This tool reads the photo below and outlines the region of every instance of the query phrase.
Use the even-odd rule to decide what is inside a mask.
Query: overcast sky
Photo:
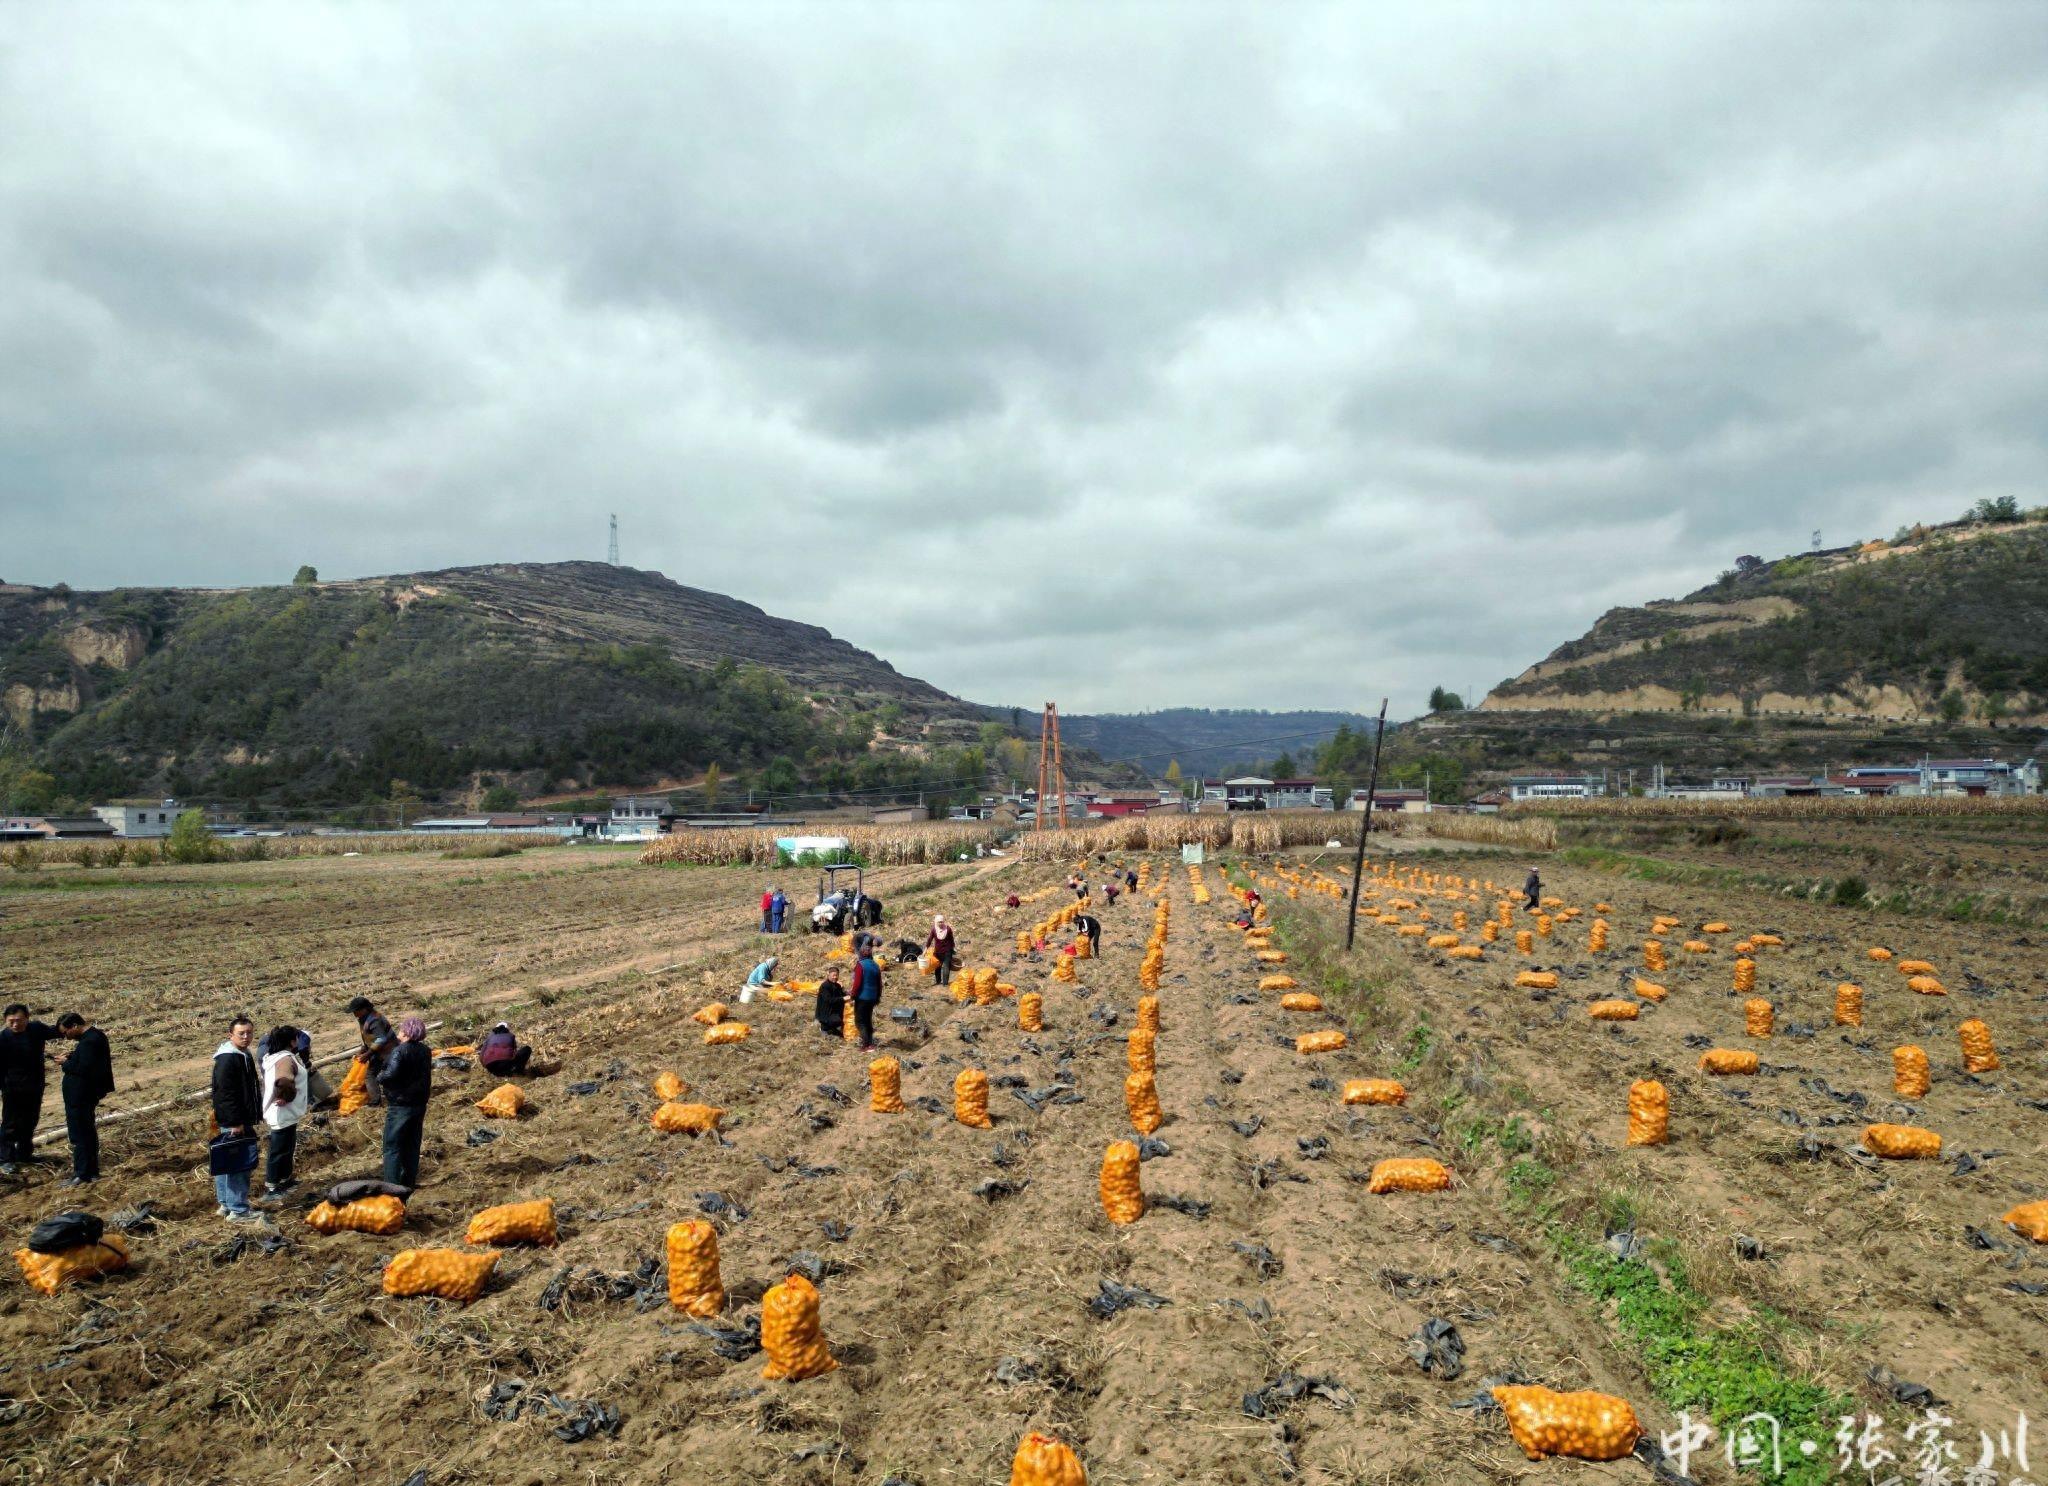
[[[10,5],[0,29],[0,577],[83,587],[281,582],[303,561],[330,577],[604,554],[607,512],[619,513],[624,560],[831,630],[971,699],[1103,711],[1184,705],[1419,709],[1431,684],[1483,690],[1579,632],[1606,607],[1683,593],[1750,551],[1768,556],[1955,515],[1984,494],[2048,501],[2048,10],[2038,3],[1205,6],[518,5],[207,9]]]

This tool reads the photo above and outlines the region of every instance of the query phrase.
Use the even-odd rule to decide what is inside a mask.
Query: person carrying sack
[[[253,1022],[244,1015],[232,1019],[227,1037],[214,1054],[210,1089],[213,1115],[219,1130],[209,1146],[209,1167],[214,1179],[218,1215],[235,1222],[257,1218],[249,1202],[250,1179],[258,1160],[255,1127],[262,1121],[257,1065],[250,1051],[254,1033]]]
[[[957,954],[957,943],[954,932],[943,915],[934,915],[932,929],[928,935],[924,947],[935,959],[935,986],[949,986]]]

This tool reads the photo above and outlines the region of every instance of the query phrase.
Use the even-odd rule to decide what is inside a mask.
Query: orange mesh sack
[[[527,1101],[521,1088],[506,1082],[475,1103],[475,1108],[489,1118],[517,1119],[527,1107]]]
[[[384,1270],[382,1282],[384,1293],[399,1297],[434,1296],[467,1304],[478,1298],[493,1271],[499,1255],[496,1250],[474,1253],[444,1248],[404,1250],[393,1256]]]
[[[338,1090],[337,1113],[342,1116],[353,1115],[368,1104],[368,1064],[353,1060]]]
[[[992,1128],[992,1123],[988,1111],[989,1080],[985,1071],[977,1069],[964,1069],[955,1079],[955,1120],[962,1124],[982,1129]]]
[[[1436,1160],[1427,1158],[1393,1158],[1379,1161],[1372,1168],[1367,1191],[1376,1194],[1399,1192],[1430,1192],[1448,1190],[1452,1187],[1452,1175],[1448,1168]]]
[[[40,1293],[50,1295],[65,1284],[85,1281],[127,1268],[130,1261],[125,1241],[117,1235],[107,1233],[99,1242],[75,1246],[55,1254],[39,1253],[25,1247],[14,1252],[25,1282]]]
[[[1034,1033],[1043,1031],[1043,1000],[1040,992],[1023,992],[1018,999],[1018,1026],[1020,1031]]]
[[[1708,934],[1723,934],[1731,932],[1730,925],[1724,922],[1716,921],[1703,924],[1701,932]]]
[[[689,1091],[689,1085],[673,1072],[665,1071],[657,1075],[653,1083],[652,1090],[657,1099],[665,1101],[681,1100]]]
[[[763,1349],[769,1359],[762,1371],[763,1379],[798,1381],[832,1371],[838,1367],[823,1338],[819,1317],[819,1297],[816,1288],[801,1274],[790,1274],[783,1282],[770,1288],[764,1296],[761,1333]]]
[[[1441,950],[1445,950],[1457,947],[1460,941],[1458,935],[1453,933],[1429,935],[1425,942],[1429,948]]]
[[[1306,992],[1285,993],[1281,998],[1280,1004],[1283,1009],[1293,1011],[1315,1012],[1323,1010],[1323,1002],[1317,994]]]
[[[1348,1079],[1342,1087],[1341,1102],[1346,1105],[1404,1105],[1406,1097],[1405,1086],[1396,1079]]]
[[[707,1028],[702,1040],[706,1045],[716,1046],[734,1044],[745,1041],[750,1035],[750,1026],[746,1023],[734,1021],[726,1021]]]
[[[1163,1117],[1154,1077],[1151,1073],[1129,1073],[1125,1081],[1125,1094],[1127,1107],[1133,1126],[1140,1134],[1150,1135],[1160,1127]]]
[[[1483,960],[1484,956],[1483,951],[1478,945],[1459,945],[1446,951],[1447,959],[1466,961],[1474,961]]]
[[[1946,989],[1938,979],[1927,975],[1915,975],[1906,980],[1908,988],[1917,994],[1935,996],[1943,996],[1947,994]]]
[[[1316,1054],[1336,1051],[1345,1047],[1348,1040],[1345,1033],[1339,1030],[1326,1030],[1301,1035],[1296,1038],[1295,1045],[1298,1054]]]
[[[1754,1051],[1716,1048],[1702,1053],[1698,1066],[1708,1074],[1725,1075],[1756,1074],[1760,1065],[1760,1059]]]
[[[1868,959],[1875,962],[1889,961],[1894,957],[1889,949],[1878,947],[1871,947],[1866,952]]]
[[[1127,1039],[1127,1065],[1130,1071],[1149,1073],[1154,1072],[1156,1061],[1156,1033],[1144,1028],[1133,1028]]]
[[[1516,1443],[1532,1461],[1556,1455],[1596,1461],[1616,1460],[1629,1455],[1644,1432],[1627,1401],[1597,1392],[1558,1393],[1544,1387],[1507,1385],[1492,1388],[1492,1397],[1501,1405]]]
[[[1137,1145],[1128,1141],[1115,1141],[1106,1148],[1099,1177],[1100,1196],[1105,1213],[1112,1223],[1122,1225],[1134,1222],[1144,1215],[1145,1203],[1139,1179],[1140,1157]]]
[[[1259,951],[1256,956],[1257,960],[1263,964],[1286,964],[1289,958],[1287,952],[1269,949]]]
[[[1088,936],[1082,935],[1076,941],[1074,947],[1074,958],[1078,960],[1084,960],[1093,958],[1092,942]]]
[[[1159,999],[1157,995],[1147,995],[1139,998],[1136,1010],[1138,1028],[1157,1034],[1160,1026],[1159,1011]]]
[[[860,1037],[855,1011],[855,1002],[849,996],[842,1005],[842,1039],[850,1043],[858,1042]]]
[[[724,1109],[706,1104],[671,1100],[660,1104],[651,1114],[651,1123],[654,1129],[662,1133],[700,1135],[717,1131]]]
[[[1836,986],[1834,1009],[1834,1025],[1862,1027],[1863,1021],[1862,1009],[1863,993],[1861,986],[1844,982]]]
[[[1923,1128],[1905,1125],[1879,1123],[1867,1126],[1862,1137],[1863,1146],[1874,1155],[1892,1159],[1932,1159],[1939,1156],[1942,1143],[1940,1135]]]
[[[1088,1486],[1087,1473],[1073,1450],[1059,1439],[1033,1431],[1026,1434],[1020,1443],[1013,1462],[1010,1486]]]
[[[1770,1038],[1774,1033],[1774,1010],[1770,1002],[1762,998],[1751,998],[1744,1003],[1746,1034],[1756,1038]]]
[[[1514,985],[1521,988],[1536,989],[1555,989],[1559,983],[1559,976],[1553,972],[1522,971],[1515,976]]]
[[[1734,968],[1733,989],[1738,993],[1746,993],[1755,989],[1756,968],[1753,960],[1744,958],[1736,960]]]
[[[1893,1050],[1895,1092],[1902,1098],[1917,1099],[1925,1097],[1931,1084],[1929,1059],[1923,1049],[1912,1045],[1903,1045]]]
[[[1534,946],[1534,936],[1531,930],[1518,930],[1515,934],[1515,945],[1518,952],[1525,955],[1532,954]]]
[[[309,1211],[305,1222],[317,1232],[330,1235],[338,1231],[352,1231],[380,1235],[388,1235],[400,1231],[405,1217],[405,1203],[395,1196],[379,1195],[359,1199],[340,1205],[324,1201]]]
[[[713,1002],[692,1013],[691,1020],[707,1026],[717,1025],[727,1018],[729,1007],[723,1002]]]
[[[468,1227],[464,1241],[478,1247],[501,1247],[514,1244],[552,1246],[558,1241],[553,1199],[537,1200],[493,1206],[475,1214]]]
[[[673,1308],[702,1319],[717,1315],[724,1308],[725,1298],[719,1266],[719,1252],[716,1228],[708,1221],[693,1218],[670,1226],[665,1241],[668,1275],[668,1295]]]
[[[869,1062],[869,1073],[871,1088],[871,1111],[879,1113],[904,1113],[905,1106],[901,1096],[901,1073],[899,1060],[892,1056],[884,1056]]]
[[[1649,1146],[1666,1144],[1668,1139],[1668,1092],[1661,1082],[1653,1080],[1639,1080],[1632,1083],[1628,1097],[1628,1117],[1627,1144],[1631,1146]]]
[[[1609,999],[1594,1002],[1589,1005],[1588,1010],[1592,1019],[1610,1021],[1639,1019],[1639,1008],[1638,1003],[1624,999]]]
[[[2004,1214],[2001,1221],[2020,1235],[2036,1243],[2048,1243],[2048,1200],[2041,1200],[2016,1207]]]
[[[1935,968],[1931,962],[1919,959],[1907,959],[1896,962],[1895,968],[1902,974],[1910,977],[1917,975],[1932,975]]]
[[[1633,978],[1632,991],[1638,998],[1653,1002],[1663,1002],[1669,994],[1667,988],[1638,976]]]
[[[1987,1024],[1980,1019],[1972,1018],[1960,1024],[1958,1031],[1966,1072],[1976,1074],[1998,1070],[2001,1065],[1993,1044]]]

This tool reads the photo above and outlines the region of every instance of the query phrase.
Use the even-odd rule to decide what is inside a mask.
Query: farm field
[[[1133,1134],[1122,1094],[1153,898],[1102,908],[1103,952],[1065,984],[1013,937],[1062,903],[1068,862],[1008,860],[871,873],[895,937],[946,911],[965,958],[1044,998],[1044,1030],[1020,1031],[1017,999],[958,1003],[911,967],[889,968],[882,1041],[903,1066],[903,1114],[868,1108],[866,1055],[815,1030],[808,999],[746,1007],[747,1041],[707,1047],[690,1012],[731,994],[754,955],[758,869],[641,867],[621,857],[552,852],[480,862],[319,860],[192,869],[169,886],[86,886],[1,894],[8,998],[93,1011],[113,1033],[121,1089],[195,1087],[227,1011],[312,1023],[322,1052],[341,1047],[348,995],[446,1020],[445,1045],[509,1005],[521,1030],[566,1059],[559,1075],[527,1080],[528,1118],[494,1122],[469,1107],[497,1082],[475,1071],[437,1074],[420,1188],[400,1236],[317,1235],[290,1209],[270,1232],[220,1223],[199,1164],[203,1105],[110,1130],[95,1212],[155,1204],[132,1271],[44,1298],[10,1280],[0,1297],[0,1457],[22,1481],[582,1482],[1002,1483],[1028,1429],[1069,1440],[1096,1483],[1652,1480],[1646,1463],[1527,1462],[1498,1414],[1456,1407],[1504,1376],[1624,1396],[1654,1437],[1674,1428],[1679,1398],[1730,1422],[1751,1402],[1825,1430],[1792,1479],[1835,1479],[1834,1410],[1880,1415],[1895,1453],[1911,1413],[1870,1370],[1931,1388],[1967,1448],[2048,1396],[2048,1249],[2013,1237],[1998,1215],[2048,1194],[2047,955],[2021,932],[1545,866],[1546,891],[1585,911],[1522,956],[1507,942],[1463,962],[1373,919],[1342,957],[1343,904],[1324,891],[1341,853],[1231,860],[1230,883],[1260,885],[1285,963],[1263,965],[1242,942],[1223,870],[1134,853],[1167,910],[1156,1073],[1167,1149],[1143,1161],[1144,1217],[1113,1226],[1096,1194],[1104,1146]],[[668,1305],[658,1267],[668,1225],[714,1210],[729,1306],[717,1325],[741,1332],[791,1268],[817,1274],[833,1373],[769,1384],[745,1338],[710,1333]],[[496,1202],[554,1200],[561,1244],[506,1252],[474,1305],[382,1296],[378,1273],[399,1247],[461,1244],[470,1215]],[[1467,910],[1469,944],[1497,897],[1446,880],[1518,882],[1511,858],[1426,851],[1376,857],[1366,907],[1439,930]],[[376,1169],[375,1113],[310,1129],[300,1144],[305,1191]],[[1671,913],[1669,996],[1628,1022],[1594,1023],[1585,1004],[1629,991],[1652,918]],[[648,1124],[661,1071],[724,1111],[721,1136],[660,1135]],[[1862,1125],[1896,1118],[1943,1134],[1941,1161],[1860,1160]],[[1450,1192],[1373,1196],[1363,1178],[1386,1157],[1435,1157],[1458,1175]],[[1776,1035],[1748,1039],[1729,944],[1750,932],[1783,938],[1753,956]],[[1671,1144],[1623,1144],[1630,1081],[1668,1085]],[[0,1194],[9,1235],[70,1204],[47,1169]],[[1454,1325],[1464,1351],[1451,1378],[1418,1367],[1408,1340],[1430,1318]],[[1931,1093],[1897,1108],[1889,1048],[1910,1040],[1930,1054]],[[954,1075],[975,1066],[991,1076],[991,1130],[952,1119]],[[1988,1022],[2004,1067],[1963,1075],[1954,1026],[1968,1015]],[[1701,1043],[1761,1051],[1757,1076],[1715,1080],[1696,1069]],[[1933,962],[1949,995],[1915,996],[1869,946]],[[1403,1079],[1406,1106],[1342,1106],[1337,1088],[1360,1076]],[[509,1383],[558,1396],[565,1410],[486,1418]],[[1286,1011],[1259,980],[1279,971],[1325,999],[1323,1011]],[[832,941],[788,935],[784,972],[814,978]],[[1839,980],[1866,987],[1863,1028],[1830,1025]],[[1694,1480],[1733,1480],[1718,1440],[1690,1463]],[[1349,1046],[1305,1057],[1293,1037],[1341,1027]],[[1678,947],[1707,921],[1731,925],[1702,955]],[[1594,903],[1609,905],[1607,950],[1586,949]],[[1105,1281],[1163,1301],[1113,1308]],[[1514,985],[1532,967],[1557,973],[1555,989]],[[772,875],[806,906],[808,873]]]

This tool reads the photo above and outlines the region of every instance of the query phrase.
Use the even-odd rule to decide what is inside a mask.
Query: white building
[[[1517,776],[1510,779],[1508,789],[1510,799],[1514,802],[1594,798],[1604,794],[1601,780],[1596,776],[1575,776],[1556,774]]]
[[[605,827],[605,835],[615,838],[649,837],[661,834],[663,816],[672,812],[667,797],[643,797],[627,796],[614,798]]]
[[[168,799],[152,803],[124,803],[92,806],[92,813],[110,826],[115,836],[134,839],[168,837],[181,810],[175,800]]]

